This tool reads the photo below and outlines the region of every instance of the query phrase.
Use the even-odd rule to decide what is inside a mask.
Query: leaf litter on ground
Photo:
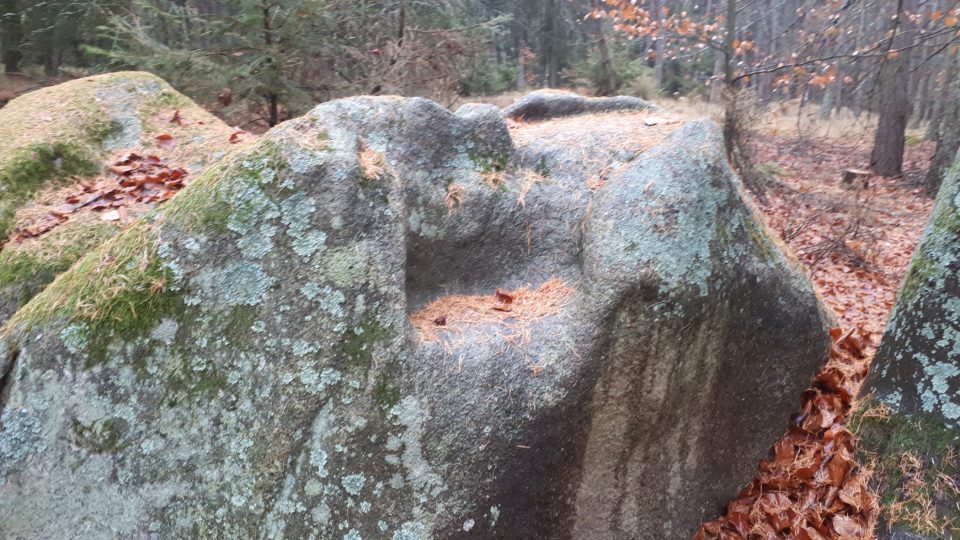
[[[841,174],[847,168],[866,168],[870,148],[826,139],[795,141],[772,135],[756,143],[756,162],[776,164],[781,173],[772,187],[756,203],[768,224],[784,241],[810,273],[816,290],[842,326],[832,329],[828,362],[801,397],[801,409],[791,420],[783,437],[773,445],[770,457],[760,463],[757,475],[718,519],[701,525],[694,540],[779,539],[811,540],[872,539],[880,512],[871,467],[856,462],[856,437],[847,429],[845,421],[856,406],[856,397],[865,378],[900,285],[934,202],[919,184],[934,149],[929,142],[907,147],[903,178],[869,177],[867,187],[842,185]]]

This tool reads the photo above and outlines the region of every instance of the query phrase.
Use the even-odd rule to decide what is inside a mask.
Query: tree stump
[[[859,169],[851,169],[843,170],[842,179],[842,187],[849,189],[857,188],[862,189],[867,189],[869,186],[869,177],[873,175],[872,171]]]

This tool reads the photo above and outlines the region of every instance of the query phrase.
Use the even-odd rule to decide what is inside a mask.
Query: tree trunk
[[[20,48],[23,38],[23,32],[21,22],[21,10],[19,6],[19,0],[0,0],[0,54],[2,58],[5,73],[18,73],[20,63],[23,57]]]
[[[273,29],[271,25],[271,6],[263,4],[262,9],[263,41],[267,50],[271,50],[274,43]],[[266,98],[268,107],[268,124],[271,128],[279,123],[279,94],[274,90],[270,90],[263,96]],[[276,61],[272,58],[266,58],[267,68],[272,70],[276,69]]]
[[[266,96],[268,103],[268,123],[270,127],[276,126],[279,122],[279,96],[275,93],[270,93]]]
[[[869,164],[875,173],[884,176],[898,176],[902,174],[903,153],[905,144],[905,134],[910,108],[908,90],[910,70],[910,49],[902,50],[894,57],[887,56],[881,63],[879,113],[879,120]],[[897,16],[894,28],[895,34],[892,38],[892,50],[899,50],[913,43],[914,24],[907,15],[915,13],[917,0],[899,0],[897,8]]]
[[[556,0],[546,0],[544,4],[544,20],[542,30],[542,50],[544,57],[544,79],[547,87],[552,88],[558,86],[558,77],[559,65],[556,48],[556,42],[557,36],[555,35],[557,11],[556,6]]]
[[[664,58],[665,54],[664,43],[664,36],[659,36],[655,38],[655,54],[654,63],[655,83],[658,91],[662,90],[663,86],[664,66]],[[655,12],[655,16],[658,24],[658,28],[662,28],[662,21],[663,17],[661,0],[654,0],[652,7]]]
[[[934,99],[931,107],[930,118],[925,135],[926,140],[938,140],[939,136],[938,133],[942,123],[944,115],[942,113],[951,98],[951,89],[957,70],[957,62],[954,57],[948,56],[945,60],[947,64],[943,73],[943,80],[940,84],[939,91]]]
[[[711,79],[710,77],[710,90],[708,99],[709,103],[721,103],[723,99],[723,77],[724,55],[721,51],[717,50],[714,53],[714,60]],[[707,18],[716,18],[721,8],[715,5],[713,1],[709,0],[705,11]]]
[[[914,72],[914,78],[918,79],[915,92],[913,95],[913,108],[910,120],[908,126],[911,128],[919,128],[924,118],[927,108],[927,104],[929,100],[929,89],[933,75],[929,69],[924,69]]]
[[[780,30],[779,25],[778,4],[778,0],[766,0],[766,4],[764,7],[768,15],[768,23],[765,25],[767,33],[767,38],[770,56],[774,58],[779,58],[779,34]],[[758,97],[764,106],[771,101],[772,95],[772,85],[774,78],[774,73],[762,73],[757,78],[757,89]]]
[[[711,85],[710,90],[709,103],[720,103],[723,98],[723,90],[724,84],[723,80],[724,60],[725,55],[718,50],[715,55],[713,70],[713,75],[710,82]]]
[[[852,66],[854,71],[852,77],[854,84],[853,88],[849,93],[849,107],[855,118],[859,119],[864,107],[864,99],[866,79],[863,75],[863,60],[855,60]],[[859,15],[858,26],[854,41],[854,49],[859,51],[865,38],[867,15],[867,6],[861,3],[859,9]]]
[[[56,60],[56,52],[52,49],[43,54],[44,75],[48,77],[55,77],[58,73],[59,69]]]
[[[590,25],[601,63],[601,80],[596,90],[598,95],[607,96],[614,94],[617,90],[616,74],[613,69],[605,34],[604,23],[602,19],[592,19]],[[594,0],[592,7],[596,9],[598,6]]]
[[[821,103],[820,114],[819,116],[821,120],[829,120],[837,102],[837,95],[839,92],[841,83],[839,82],[829,83],[825,89]]]
[[[724,138],[725,149],[728,156],[733,161],[738,129],[737,93],[734,83],[734,49],[733,45],[736,38],[736,0],[727,0],[726,29],[723,58],[723,89],[725,101]]]
[[[517,90],[522,91],[526,88],[526,53],[526,46],[522,44],[517,48],[517,75],[516,84]]]
[[[945,106],[943,110],[943,121],[939,124],[940,128],[937,134],[937,147],[924,181],[927,192],[934,195],[939,188],[945,171],[949,168],[957,157],[957,153],[960,148],[960,100],[960,89],[955,82],[949,81],[944,88],[944,94]]]

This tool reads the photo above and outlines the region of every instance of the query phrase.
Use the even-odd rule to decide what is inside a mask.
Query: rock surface
[[[102,221],[97,214],[75,215],[42,237],[2,244],[16,225],[25,229],[27,218],[17,219],[21,215],[34,216],[42,198],[57,198],[46,192],[84,180],[91,180],[104,172],[112,157],[131,152],[158,157],[195,175],[225,154],[232,129],[155,76],[140,72],[123,72],[84,78],[31,92],[13,100],[0,111],[0,277],[0,324],[38,292],[59,273],[67,269],[82,255],[119,231],[117,224]],[[161,133],[174,136],[175,147],[157,148],[155,137]],[[184,121],[180,124],[171,123],[170,119],[178,109]],[[146,210],[130,207],[131,217]],[[58,199],[54,205],[66,202]]]
[[[750,478],[828,350],[826,321],[808,281],[759,226],[724,158],[719,130],[707,120],[645,127],[642,110],[588,117],[571,139],[569,123],[509,125],[494,107],[469,105],[452,114],[433,102],[415,98],[353,98],[327,103],[272,130],[253,146],[212,168],[171,202],[81,260],[9,320],[0,341],[0,537],[108,536],[318,538],[686,538]]]
[[[528,121],[534,121],[573,115],[632,110],[639,111],[662,112],[661,108],[643,100],[629,96],[621,96],[596,98],[586,97],[573,93],[551,90],[539,90],[527,94],[503,110],[504,116],[511,119],[522,119]]]
[[[881,527],[881,538],[943,538],[950,533],[947,523],[959,519],[960,497],[955,487],[942,486],[942,472],[946,478],[956,478],[960,471],[955,457],[960,448],[960,163],[959,159],[946,175],[938,195],[933,212],[907,273],[863,393],[873,397],[866,406],[860,434],[864,452],[879,459],[879,473],[883,482],[884,520],[893,528]],[[909,518],[908,513],[923,508],[925,500],[937,511],[937,518],[926,523]],[[907,454],[915,457],[921,469],[908,473],[902,460]],[[910,475],[921,481],[929,493],[908,489]],[[884,414],[866,414],[882,409]],[[891,501],[904,503],[892,508]]]

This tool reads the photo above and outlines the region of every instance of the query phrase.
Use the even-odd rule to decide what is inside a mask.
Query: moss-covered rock
[[[223,156],[229,148],[230,128],[158,78],[148,73],[124,72],[85,78],[31,92],[12,101],[0,111],[0,241],[6,238],[15,226],[17,211],[38,203],[35,199],[45,191],[100,174],[113,156],[128,152],[157,155],[173,166],[182,166],[195,176]],[[118,231],[117,226],[98,224],[78,218],[56,228],[42,238],[7,244],[0,253],[0,323],[84,253]],[[172,148],[157,148],[155,138],[160,132],[172,135],[177,144]],[[170,121],[177,109],[183,121],[176,123]],[[137,209],[130,211],[136,218]]]
[[[928,539],[955,538],[960,531],[960,487],[957,483],[960,469],[960,430],[946,426],[935,416],[928,414],[905,414],[875,400],[867,400],[856,412],[850,424],[859,439],[860,458],[872,468],[880,499],[881,512],[877,534],[879,538]]]
[[[0,323],[6,321],[15,311],[41,290],[59,274],[67,269],[82,256],[101,244],[116,233],[117,227],[94,219],[71,222],[53,230],[45,238],[33,238],[20,243],[8,245],[5,249],[0,250]]]
[[[0,537],[106,536],[426,539],[459,536],[519,538],[669,538],[689,535],[752,475],[827,350],[825,322],[809,283],[756,224],[725,161],[718,128],[707,121],[691,122],[672,133],[664,145],[618,162],[614,152],[593,151],[612,172],[603,187],[587,185],[593,166],[574,164],[606,128],[595,124],[582,134],[582,146],[565,150],[535,142],[515,148],[499,109],[474,105],[454,113],[423,99],[354,98],[322,104],[304,118],[285,123],[209,170],[168,203],[82,258],[8,320],[0,340]],[[519,310],[496,320],[450,318],[436,343],[410,323],[425,305],[451,294],[474,295],[546,282],[555,277],[569,284],[552,309],[527,318]],[[482,163],[495,163],[503,180],[497,191],[485,184]],[[550,168],[549,182],[528,182],[538,163]],[[451,185],[458,185],[459,206],[450,206]]]
[[[953,538],[960,532],[957,509],[960,497],[955,481],[957,471],[956,456],[960,431],[960,224],[960,162],[960,158],[944,179],[929,222],[920,241],[908,271],[863,392],[872,395],[877,407],[887,408],[891,416],[880,428],[864,434],[863,452],[880,456],[880,482],[884,489],[883,512],[889,526],[877,532],[881,538],[892,538],[912,532],[924,538]],[[923,468],[910,479],[905,478],[895,462],[908,454]],[[952,479],[948,490],[943,485],[943,478]]]

